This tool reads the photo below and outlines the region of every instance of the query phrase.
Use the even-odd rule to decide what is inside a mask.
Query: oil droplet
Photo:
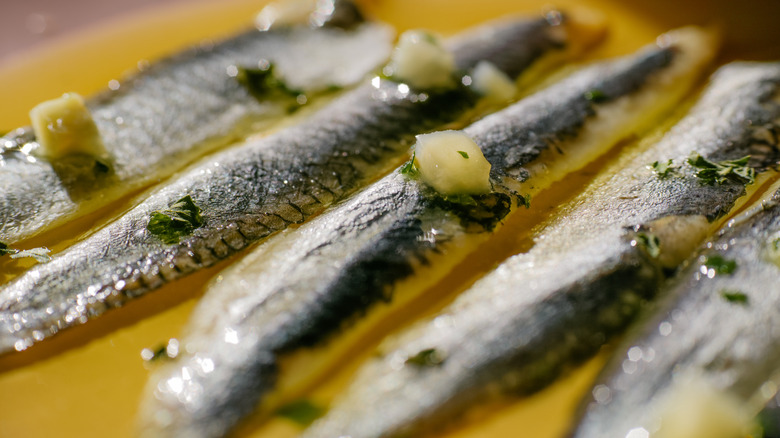
[[[659,326],[659,332],[661,336],[668,336],[672,331],[672,327],[671,323],[667,322],[662,322]]]

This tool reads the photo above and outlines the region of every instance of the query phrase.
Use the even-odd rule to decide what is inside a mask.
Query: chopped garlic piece
[[[328,2],[317,2],[313,0],[292,0],[268,3],[255,17],[255,25],[259,30],[264,31],[268,30],[273,26],[282,26],[305,23],[309,20],[312,12],[318,10],[318,3],[328,4]],[[329,3],[331,13],[334,4]],[[311,23],[314,25],[322,25],[322,23]]]
[[[649,230],[658,237],[662,245],[659,260],[663,266],[672,269],[680,265],[690,255],[688,249],[696,246],[707,237],[707,231],[709,227],[709,220],[704,215],[671,215],[649,222]]]
[[[37,140],[41,147],[38,151],[43,155],[52,158],[57,158],[74,154],[86,154],[98,157],[106,156],[106,152],[94,121],[81,96],[75,93],[66,93],[62,97],[40,103],[30,111],[32,126]]]
[[[491,165],[485,158],[479,146],[470,138],[462,132],[449,130],[417,136],[417,142],[415,146],[415,161],[421,180],[443,195],[472,194],[488,193],[491,189],[489,177]]]
[[[503,72],[490,62],[486,61],[482,61],[477,64],[472,73],[472,86],[478,93],[491,100],[497,102],[503,102],[511,100],[516,94],[517,88],[514,82]]]
[[[714,387],[698,376],[686,376],[679,382],[675,382],[666,394],[660,401],[660,430],[652,437],[663,438],[689,438],[696,437],[719,438],[735,438],[748,436],[751,428],[751,417],[746,408],[745,404],[732,395]]]
[[[389,66],[389,73],[394,79],[404,82],[417,89],[448,88],[455,85],[453,77],[455,66],[454,56],[442,46],[437,38],[423,31],[413,30],[402,34],[397,45],[392,54]]]

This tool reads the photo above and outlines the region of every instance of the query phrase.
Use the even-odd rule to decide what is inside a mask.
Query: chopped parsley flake
[[[594,103],[600,103],[606,101],[607,97],[605,93],[598,89],[594,89],[589,91],[584,94],[585,99]]]
[[[330,93],[342,90],[344,88],[342,85],[334,84],[329,84],[325,89],[324,91],[328,93]]]
[[[635,240],[637,244],[647,252],[647,254],[656,259],[660,254],[660,239],[655,235],[651,233],[645,232],[637,232]]]
[[[712,269],[718,274],[732,274],[737,267],[736,261],[726,259],[719,255],[716,254],[705,257],[704,264],[708,269]]]
[[[757,414],[755,425],[752,429],[752,434],[748,435],[757,438],[771,438],[780,436],[780,416],[777,415],[777,411],[778,407],[771,404]]]
[[[723,184],[727,181],[731,181],[747,185],[755,182],[755,170],[747,165],[750,158],[749,155],[736,160],[726,160],[719,162],[715,162],[708,160],[694,151],[686,162],[698,170],[696,175],[702,183],[708,185]]]
[[[405,363],[414,365],[419,366],[438,366],[444,362],[444,356],[438,352],[434,347],[429,349],[425,349],[417,353],[417,354],[406,359]]]
[[[302,399],[283,406],[277,410],[276,415],[286,418],[300,425],[305,427],[310,425],[317,419],[326,413],[326,409],[315,404],[308,400]]]
[[[422,31],[420,33],[424,41],[425,41],[434,45],[440,45],[439,41],[433,34],[428,32]]]
[[[9,255],[11,259],[28,258],[33,258],[39,263],[45,263],[51,261],[51,256],[47,255],[51,252],[48,248],[42,247],[25,250],[21,250],[13,248],[2,242],[0,242],[0,256]]]
[[[161,239],[164,243],[169,244],[178,243],[180,238],[191,234],[193,230],[202,226],[204,222],[201,214],[201,210],[195,203],[189,194],[173,204],[166,210],[152,212],[150,220],[147,229],[154,235]]]
[[[770,245],[770,251],[771,251],[776,255],[780,256],[780,237],[771,240]]]
[[[469,155],[464,151],[457,151],[457,153],[461,155],[464,159],[469,159]]]
[[[155,362],[163,360],[170,360],[175,358],[179,352],[179,341],[175,338],[170,338],[167,343],[163,343],[153,350],[148,348],[143,349],[141,353],[142,359],[147,362]]]
[[[102,160],[96,158],[94,168],[95,172],[102,174],[110,173],[111,169],[111,168],[110,164]]]
[[[274,65],[269,63],[266,68],[259,68],[237,67],[237,71],[236,78],[255,98],[262,99],[266,98],[269,94],[278,93],[292,97],[298,97],[303,92],[289,88],[285,82],[277,77],[274,73]]]
[[[12,254],[14,254],[18,252],[18,250],[11,248],[6,244],[2,242],[0,242],[0,256]]]
[[[667,177],[677,173],[677,169],[679,169],[679,166],[674,166],[672,161],[674,160],[670,159],[666,162],[662,162],[656,161],[646,167],[656,173],[657,176],[661,179],[667,178]]]
[[[516,200],[517,204],[518,207],[523,206],[527,209],[529,209],[531,204],[531,196],[529,195],[523,195],[517,194]]]
[[[768,242],[766,254],[769,261],[780,267],[780,237],[770,238]]]
[[[749,300],[748,301],[748,296],[744,293],[740,291],[733,291],[725,290],[721,292],[721,296],[728,301],[734,303],[743,304],[747,304]]]
[[[159,361],[163,359],[168,359],[170,358],[167,353],[167,345],[164,344],[153,350],[149,349],[145,349],[142,353],[142,358],[148,362],[155,362]]]
[[[416,151],[412,155],[411,159],[400,168],[400,173],[409,177],[412,178],[419,176],[419,170],[417,166],[416,157]]]
[[[472,195],[464,194],[457,194],[453,195],[447,195],[442,198],[447,202],[454,204],[465,205],[470,205],[474,206],[479,205]]]

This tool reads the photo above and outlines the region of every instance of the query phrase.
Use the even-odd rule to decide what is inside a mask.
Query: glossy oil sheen
[[[93,318],[172,281],[212,265],[289,226],[299,224],[382,174],[403,157],[414,135],[449,125],[458,125],[480,102],[476,94],[464,85],[435,92],[411,92],[407,86],[375,77],[337,98],[306,121],[260,139],[252,140],[207,157],[147,194],[140,203],[113,222],[55,257],[51,262],[35,266],[0,290],[0,351],[21,350],[64,329]],[[483,59],[498,64],[509,74],[530,69],[563,49],[554,25],[542,17],[509,20],[476,30],[450,43],[458,70],[467,70]],[[189,235],[173,241],[163,241],[146,230],[149,216],[168,207],[187,195],[202,209],[203,222]]]
[[[535,234],[536,246],[528,252],[509,259],[462,294],[441,315],[383,343],[382,354],[362,369],[339,405],[332,407],[327,417],[303,436],[389,436],[413,434],[420,428],[430,428],[441,418],[453,418],[470,402],[481,402],[502,393],[529,393],[559,376],[562,370],[597,351],[609,337],[621,329],[641,307],[642,301],[651,297],[661,279],[660,260],[648,257],[632,235],[632,228],[651,224],[651,231],[661,234],[661,251],[672,246],[671,239],[687,254],[693,251],[697,241],[684,239],[684,234],[704,235],[715,230],[717,222],[708,225],[707,219],[662,226],[660,221],[679,218],[679,214],[712,216],[713,221],[734,205],[739,206],[756,187],[731,183],[720,186],[704,186],[694,177],[682,175],[660,179],[644,166],[648,163],[666,156],[684,160],[693,149],[707,157],[735,157],[750,151],[755,160],[761,157],[757,138],[763,129],[777,129],[774,120],[780,117],[780,107],[772,101],[780,78],[780,65],[769,63],[735,64],[720,69],[695,107],[661,141],[646,150],[629,160],[619,160],[572,202],[565,205],[553,224]],[[435,367],[399,366],[398,360],[433,346],[445,357],[444,363]],[[771,152],[764,163],[753,163],[758,169],[778,158]]]
[[[598,63],[466,128],[464,132],[478,143],[493,167],[495,193],[475,197],[470,207],[447,200],[397,172],[389,175],[344,203],[283,237],[266,244],[224,275],[223,281],[207,293],[191,321],[192,336],[184,340],[198,354],[181,358],[149,382],[161,404],[150,402],[144,412],[175,419],[172,431],[200,422],[214,425],[213,417],[224,418],[257,396],[275,392],[278,397],[290,396],[274,389],[288,380],[303,380],[319,371],[311,346],[337,357],[332,337],[338,344],[362,329],[349,325],[350,320],[366,329],[368,321],[389,308],[403,309],[405,300],[422,292],[408,282],[434,284],[442,266],[453,265],[490,236],[500,221],[508,217],[515,197],[498,187],[525,180],[521,192],[531,194],[564,175],[573,155],[580,166],[589,160],[580,158],[602,152],[645,120],[661,104],[663,95],[679,95],[678,89],[659,92],[658,84],[687,83],[660,79],[667,76],[693,78],[713,51],[697,44],[693,50],[681,42],[664,49],[654,46],[621,60]],[[277,358],[299,351],[310,352],[306,367],[277,376]],[[547,182],[538,180],[528,171],[553,143],[563,153],[545,160]],[[624,117],[609,117],[610,102],[623,101],[622,110],[648,93],[657,99],[645,100],[641,111],[624,111]],[[199,364],[208,357],[208,373],[191,377],[181,391],[167,385],[200,368]],[[596,87],[612,95],[597,104],[583,96]],[[439,267],[434,274],[422,271],[426,265]],[[588,141],[595,124],[598,140]],[[702,33],[692,33],[688,37],[698,42]],[[395,290],[394,284],[406,280],[406,286]],[[226,340],[227,331],[236,335]],[[236,347],[234,337],[242,338]]]

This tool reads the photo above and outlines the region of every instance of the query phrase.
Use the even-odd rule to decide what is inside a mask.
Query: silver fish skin
[[[419,273],[428,264],[452,266],[491,235],[490,231],[518,205],[520,196],[509,187],[525,181],[539,191],[552,179],[536,181],[527,167],[548,151],[594,156],[605,151],[621,138],[633,133],[647,112],[657,111],[658,99],[646,98],[649,92],[661,97],[681,92],[654,85],[675,83],[702,70],[706,55],[693,54],[674,44],[668,47],[652,47],[634,56],[593,65],[542,91],[467,127],[464,132],[474,139],[492,165],[492,181],[498,192],[471,197],[467,203],[445,199],[423,184],[396,171],[310,223],[268,242],[225,272],[203,298],[190,323],[189,335],[182,341],[190,352],[171,364],[166,364],[151,378],[141,418],[150,436],[192,436],[225,421],[239,418],[261,403],[261,410],[270,410],[279,382],[279,358],[285,354],[326,343],[345,326],[386,303],[402,299],[393,291],[397,282]],[[602,122],[612,108],[634,109],[608,128]],[[568,165],[556,166],[552,157],[545,175],[564,176]],[[316,364],[293,378],[311,382],[317,374]],[[599,89],[605,97],[597,103],[587,98],[588,91]],[[591,143],[587,131],[597,125],[602,139]],[[438,278],[429,272],[427,282]],[[631,99],[642,101],[636,107]]]
[[[307,24],[273,27],[267,31],[251,30],[208,48],[195,48],[156,63],[122,82],[119,89],[102,93],[86,102],[110,157],[101,159],[104,166],[96,164],[95,156],[75,155],[52,160],[35,153],[39,147],[31,128],[21,128],[0,139],[0,241],[12,244],[90,212],[136,190],[170,175],[206,153],[239,140],[254,132],[271,126],[299,106],[294,97],[277,95],[257,98],[229,72],[238,67],[256,68],[262,59],[273,63],[274,71],[290,88],[300,90],[313,100],[328,87],[352,87],[389,58],[394,32],[387,26],[376,23],[362,23],[355,7],[349,2],[337,1],[334,10],[337,20],[316,28]]]
[[[661,248],[676,238],[676,252],[693,252],[699,239],[686,239],[685,234],[704,235],[699,228],[710,229],[717,226],[709,222],[725,214],[745,192],[743,184],[728,182],[720,186],[704,186],[693,175],[693,169],[681,168],[678,175],[661,179],[644,166],[657,160],[672,158],[680,163],[694,150],[709,158],[737,158],[752,152],[757,168],[777,162],[777,137],[772,137],[768,145],[761,139],[765,129],[777,132],[780,107],[773,99],[780,85],[780,64],[728,66],[717,73],[704,96],[690,114],[657,144],[641,153],[631,153],[589,186],[584,192],[558,211],[557,219],[536,234],[536,244],[529,252],[512,257],[474,285],[434,318],[424,321],[384,342],[381,358],[370,359],[335,406],[303,436],[310,437],[349,436],[371,437],[412,436],[436,430],[469,408],[501,396],[527,394],[544,387],[571,366],[596,353],[610,336],[621,331],[639,310],[642,303],[652,297],[662,279],[663,257],[654,258],[640,243],[640,232],[661,234]],[[438,357],[434,364],[420,365],[406,361],[425,351]],[[596,427],[592,436],[626,436],[606,433]]]
[[[729,414],[742,427],[776,391],[780,358],[780,305],[780,291],[776,286],[780,280],[780,254],[777,250],[780,236],[780,192],[775,184],[769,196],[756,207],[729,223],[712,240],[708,241],[664,287],[664,296],[630,337],[626,339],[605,368],[582,407],[573,437],[630,436],[685,436],[681,430],[675,433],[674,410],[688,416],[692,432],[698,427],[706,437],[707,424],[696,422],[698,408],[704,421],[718,423],[712,416],[723,414],[707,410],[712,398],[719,398],[732,405]],[[680,403],[681,393],[699,390],[705,394]],[[772,143],[777,146],[779,130],[774,129]],[[719,436],[738,436],[733,429]],[[734,263],[723,271],[724,263]],[[689,406],[697,402],[705,407]]]
[[[405,153],[414,135],[457,120],[478,103],[478,97],[466,86],[438,93],[400,91],[398,84],[389,80],[373,79],[338,98],[306,121],[276,134],[211,156],[184,172],[165,186],[151,192],[145,200],[118,219],[55,257],[51,262],[35,266],[0,289],[0,351],[22,350],[68,326],[80,323],[175,279],[209,266],[290,225],[299,223],[379,176]],[[479,32],[471,36],[487,48],[486,53],[516,54],[514,67],[533,64],[543,52],[542,46],[555,53],[564,48],[557,25],[549,25],[545,19],[516,19],[499,25],[514,32],[502,32],[502,39],[494,39]],[[201,209],[205,224],[176,244],[166,244],[146,229],[152,212],[164,210],[188,194]],[[453,50],[461,68],[466,69],[485,58],[463,56],[456,45]],[[494,44],[506,50],[494,50]]]

